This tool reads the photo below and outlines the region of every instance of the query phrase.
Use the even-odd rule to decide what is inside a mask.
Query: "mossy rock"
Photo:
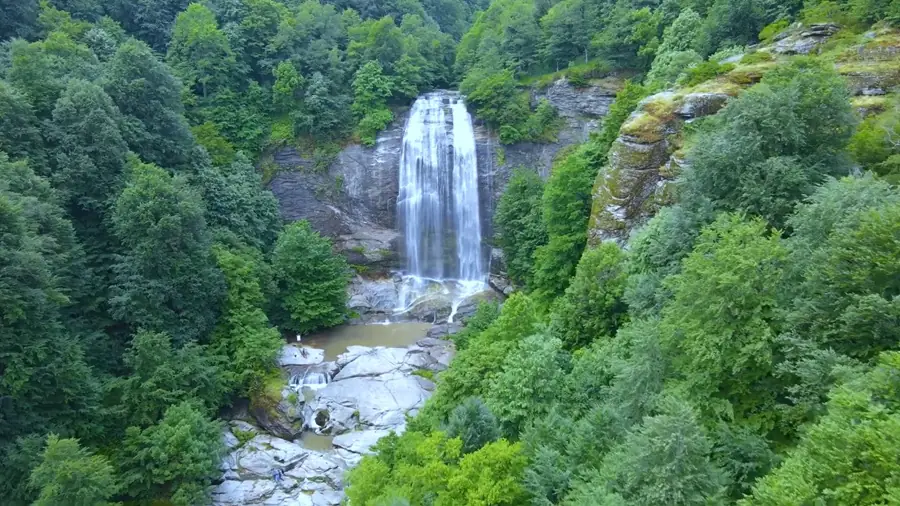
[[[876,96],[856,96],[850,99],[852,106],[859,112],[861,116],[866,117],[883,113],[890,107],[894,99],[894,95],[878,95]]]
[[[877,89],[886,92],[900,90],[900,65],[895,61],[873,61],[869,62],[855,62],[837,65],[837,70],[848,82],[852,92],[856,95],[864,94],[865,90]]]

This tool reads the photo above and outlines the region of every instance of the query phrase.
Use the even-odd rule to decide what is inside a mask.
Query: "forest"
[[[450,505],[900,505],[900,113],[897,92],[884,96],[879,109],[863,118],[828,54],[792,57],[768,70],[717,114],[693,122],[673,201],[621,243],[588,240],[594,182],[605,169],[621,128],[646,97],[663,90],[699,85],[731,70],[729,59],[766,60],[754,45],[770,43],[794,23],[836,23],[835,51],[876,36],[900,44],[900,0],[204,0],[17,0],[0,5],[0,483],[0,505],[206,505],[224,453],[220,414],[239,399],[265,400],[285,334],[306,333],[345,322],[349,265],[307,222],[284,224],[266,182],[273,172],[272,151],[289,144],[325,166],[347,142],[368,144],[423,90],[459,88],[481,121],[505,143],[554,141],[561,120],[549,102],[532,103],[528,89],[563,77],[576,87],[613,75],[625,81],[599,130],[558,156],[546,182],[530,166],[516,170],[498,206],[495,239],[518,291],[500,307],[485,303],[454,340],[459,353],[405,433],[384,438],[347,478],[348,501],[355,506]],[[890,73],[900,59],[895,46],[885,65]]]

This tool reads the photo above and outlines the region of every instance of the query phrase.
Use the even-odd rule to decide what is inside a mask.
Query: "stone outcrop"
[[[447,341],[425,337],[409,348],[351,347],[334,362],[316,363],[316,358],[311,358],[312,365],[297,365],[305,355],[296,353],[294,346],[286,346],[280,359],[286,372],[296,376],[310,367],[322,370],[330,381],[322,388],[311,391],[294,381],[284,389],[277,411],[291,410],[293,418],[281,423],[292,427],[299,422],[300,431],[287,436],[271,419],[261,419],[255,411],[256,421],[264,430],[239,419],[231,422],[222,435],[229,452],[222,464],[222,476],[212,491],[213,505],[218,506],[338,506],[344,498],[344,474],[355,466],[379,439],[393,432],[404,432],[406,415],[414,415],[434,390],[434,383],[425,378],[446,370],[454,354],[453,344]],[[302,431],[316,431],[321,434],[335,435],[332,450],[318,451],[304,447],[297,439]],[[320,350],[309,349],[305,357],[321,357]],[[277,469],[284,473],[284,479],[276,483],[273,472]]]
[[[434,384],[424,377],[412,373],[424,370],[434,373],[446,370],[453,355],[452,345],[445,341],[425,338],[408,348],[373,348],[353,346],[336,361],[339,370],[324,388],[316,392],[313,399],[305,403],[303,410],[307,427],[317,432],[335,435],[357,430],[403,430],[406,415],[414,415],[423,405],[434,389]]]
[[[667,91],[645,98],[622,126],[620,134],[610,149],[608,165],[598,174],[594,189],[592,214],[589,226],[589,237],[592,243],[610,240],[624,242],[632,229],[654,214],[661,207],[672,202],[671,185],[684,163],[678,151],[681,147],[681,134],[684,123],[719,111],[731,97],[728,93],[713,91],[678,93]]]
[[[308,450],[299,444],[258,432],[255,428],[243,422],[232,422],[223,435],[226,444],[230,452],[222,463],[223,478],[212,489],[212,501],[215,506],[338,506],[343,499],[344,474],[351,465],[337,454]],[[284,473],[284,480],[276,481],[273,476],[276,469]],[[238,435],[251,438],[243,443]]]
[[[900,67],[897,63],[900,58],[900,34],[897,30],[883,29],[879,31],[865,33],[865,42],[842,52],[837,59],[836,69],[847,81],[853,94],[859,96],[882,96],[888,94],[900,92]]]
[[[832,23],[822,23],[812,24],[806,27],[798,23],[797,25],[775,36],[774,41],[770,49],[773,53],[792,55],[800,54],[804,55],[812,53],[822,44],[839,31],[840,27]]]

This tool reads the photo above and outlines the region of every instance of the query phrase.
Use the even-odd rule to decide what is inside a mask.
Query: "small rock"
[[[446,323],[433,326],[426,334],[427,338],[435,339],[446,338],[459,332],[464,328],[463,324],[460,322],[455,322],[453,323]]]

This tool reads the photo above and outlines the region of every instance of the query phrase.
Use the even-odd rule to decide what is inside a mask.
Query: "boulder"
[[[306,426],[325,433],[340,434],[357,428],[382,429],[394,429],[404,426],[406,415],[421,408],[430,393],[422,382],[423,378],[398,372],[394,372],[372,377],[353,377],[332,382],[316,393],[316,398],[305,406]]]
[[[693,119],[714,114],[724,107],[731,97],[724,93],[691,93],[683,96],[681,100],[681,104],[676,113],[683,118],[688,119]]]
[[[394,312],[399,305],[398,287],[393,279],[365,279],[358,276],[352,280],[348,290],[348,307],[362,316],[376,314],[386,315]]]
[[[446,323],[435,325],[430,329],[428,331],[426,335],[429,338],[445,339],[461,331],[464,327],[461,322],[455,322],[453,323]]]
[[[295,390],[286,385],[282,390],[280,400],[273,406],[257,405],[251,406],[250,413],[260,426],[271,434],[288,439],[294,439],[300,435],[304,428],[303,399]]]
[[[771,49],[774,53],[791,55],[800,54],[809,54],[815,50],[830,37],[839,31],[840,27],[836,24],[830,23],[817,23],[805,28],[798,26],[777,35]]]
[[[242,478],[271,478],[275,469],[287,470],[293,467],[307,458],[310,452],[298,444],[268,435],[261,435],[256,436],[231,454],[233,460],[232,467]]]
[[[489,278],[489,283],[492,288],[505,296],[508,296],[515,292],[515,288],[511,282],[505,274],[504,272],[499,274],[491,274]]]

